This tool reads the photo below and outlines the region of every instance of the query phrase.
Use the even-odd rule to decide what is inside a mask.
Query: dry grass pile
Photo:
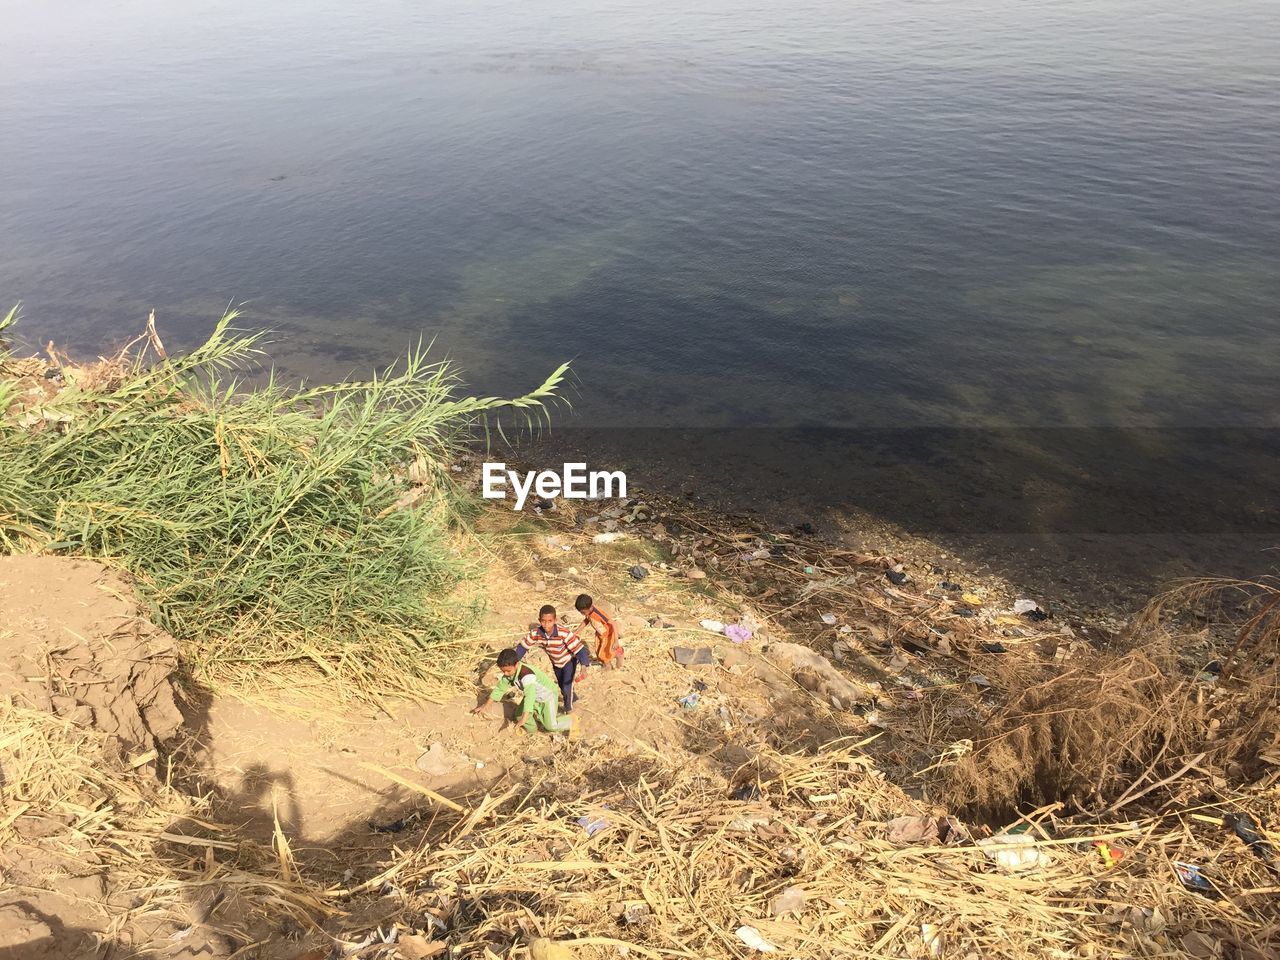
[[[945,693],[949,722],[936,726],[948,742],[971,740],[974,750],[941,768],[942,798],[952,806],[994,810],[1007,806],[1010,798],[1030,804],[1061,800],[1080,810],[1110,812],[1137,802],[1186,806],[1220,794],[1228,785],[1270,787],[1280,779],[1280,616],[1280,592],[1270,583],[1215,580],[1182,584],[1156,599],[1139,619],[1132,634],[1144,644],[1127,651],[1080,651],[1070,664],[1028,655],[989,670],[989,687],[962,686]]]
[[[1183,757],[1207,723],[1206,711],[1184,695],[1145,650],[1120,655],[1078,659],[1075,665],[1065,669],[1022,661],[989,669],[987,685],[941,691],[934,699],[944,705],[949,722],[934,721],[931,728],[945,743],[970,742],[973,749],[939,766],[936,779],[942,800],[951,806],[998,816],[1013,806],[1062,802],[1074,809],[1099,811],[1123,792],[1144,769],[1156,772],[1162,759]]]
[[[927,812],[884,779],[856,744],[841,743],[811,754],[762,749],[757,764],[730,777],[711,776],[656,757],[640,763],[598,751],[565,758],[541,784],[485,799],[471,811],[440,821],[360,887],[332,893],[357,900],[363,892],[381,890],[390,909],[378,930],[346,929],[335,939],[354,958],[419,957],[451,949],[454,957],[562,956],[746,957],[757,951],[742,938],[758,938],[793,957],[1063,957],[1165,955],[1266,957],[1280,930],[1269,899],[1279,888],[1255,855],[1234,838],[1192,817],[1087,825],[1038,816],[1032,832],[1012,841],[1030,869],[1010,871],[992,859],[1003,847],[971,841],[963,827],[940,840],[928,830],[914,843],[902,837],[903,824],[937,825],[937,817],[893,822]],[[1215,886],[1206,894],[1186,890],[1172,865],[1179,860],[1197,861]],[[1095,845],[1100,840],[1125,856],[1109,868]]]
[[[201,803],[155,777],[156,750],[131,757],[121,754],[118,740],[46,712],[25,708],[7,697],[0,699],[0,769],[4,770],[0,793],[0,847],[10,879],[29,873],[56,888],[58,876],[112,873],[112,881],[146,877],[154,867],[158,847],[174,821],[199,815]],[[37,875],[51,865],[56,868],[52,876]]]
[[[283,876],[274,867],[276,852],[229,840],[231,829],[206,821],[207,800],[184,793],[156,770],[165,761],[153,750],[131,756],[121,752],[118,740],[42,711],[27,709],[4,697],[0,702],[0,886],[5,899],[50,903],[68,927],[78,924],[105,942],[125,946],[166,940],[204,950],[201,943],[213,943],[222,954],[254,942],[254,931],[288,918],[309,926],[329,908],[307,893],[294,876]]]

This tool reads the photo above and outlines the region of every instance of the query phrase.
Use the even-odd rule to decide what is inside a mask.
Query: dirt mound
[[[0,697],[8,697],[118,738],[128,748],[148,748],[175,735],[183,720],[174,700],[173,675],[178,662],[174,640],[147,620],[124,577],[96,562],[49,556],[0,556]]]

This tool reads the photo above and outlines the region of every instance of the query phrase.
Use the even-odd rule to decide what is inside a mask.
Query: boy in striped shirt
[[[589,627],[593,629],[597,639],[595,653],[596,659],[607,669],[620,669],[624,658],[624,651],[620,641],[620,630],[616,622],[609,617],[596,605],[590,595],[580,594],[575,602],[575,608],[585,618],[579,630],[583,633]]]
[[[550,659],[555,677],[564,701],[564,714],[571,714],[574,700],[574,684],[579,664],[584,668],[590,664],[590,656],[577,634],[560,625],[557,621],[557,613],[552,605],[544,605],[539,612],[539,624],[514,648],[518,658],[523,659],[532,648],[542,648]]]

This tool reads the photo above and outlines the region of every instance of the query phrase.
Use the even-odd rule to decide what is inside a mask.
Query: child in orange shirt
[[[585,617],[579,632],[583,632],[588,625],[594,630],[597,640],[595,650],[595,658],[607,669],[621,669],[625,652],[620,642],[621,636],[619,625],[605,614],[594,602],[591,596],[582,593],[575,602],[575,608]]]

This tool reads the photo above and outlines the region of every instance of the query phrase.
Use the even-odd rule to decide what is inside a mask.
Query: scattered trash
[[[609,826],[609,822],[603,818],[583,816],[578,818],[577,822],[584,830],[589,838],[594,836]]]
[[[953,592],[961,592],[963,589],[962,585],[944,580],[939,585],[944,591]]]
[[[735,932],[739,939],[748,946],[760,952],[777,952],[778,948],[763,938],[756,928],[744,925],[739,927]]]
[[[1214,660],[1205,666],[1203,670],[1199,673],[1198,679],[1203,682],[1214,682],[1219,679],[1221,671],[1221,664],[1219,660]]]
[[[691,648],[678,646],[672,648],[672,656],[678,664],[685,667],[698,666],[715,666],[716,660],[710,647]]]
[[[1037,847],[1036,841],[1029,836],[1005,832],[992,837],[979,839],[977,844],[986,848],[987,856],[1003,869],[1015,872],[1022,872],[1047,866],[1050,862],[1049,856]]]
[[[650,909],[647,903],[641,902],[627,904],[620,902],[612,905],[612,911],[617,918],[619,923],[624,926],[637,926],[646,923],[650,917]]]
[[[1127,855],[1127,851],[1122,848],[1114,846],[1104,841],[1095,841],[1093,845],[1098,852],[1106,868],[1109,869],[1115,866]]]
[[[724,635],[736,643],[743,643],[751,639],[752,635],[752,631],[745,626],[734,624],[736,625],[726,625],[723,630]]]
[[[717,620],[707,619],[700,620],[700,626],[704,629],[714,633],[723,633],[725,628],[725,624]]]
[[[1048,619],[1048,614],[1039,604],[1032,600],[1028,599],[1017,599],[1013,606],[1014,613],[1024,616],[1032,621],[1039,622]]]
[[[823,623],[830,626],[834,626],[837,622],[837,618],[834,614],[828,613],[821,614],[821,619]]]
[[[730,798],[739,801],[751,801],[758,800],[761,795],[757,782],[748,782],[741,785],[731,792]]]
[[[396,940],[396,954],[403,960],[428,960],[446,952],[449,945],[446,941],[428,940],[425,936],[418,934],[406,934],[399,936]]]
[[[758,827],[769,827],[769,815],[762,813],[755,813],[730,820],[725,828],[736,833],[754,833]]]
[[[813,575],[815,572],[815,568],[812,566],[805,566],[803,569],[804,573],[808,575]]]
[[[909,637],[903,637],[901,640],[902,647],[909,652],[916,654],[924,654],[932,652],[930,647],[917,642]]]
[[[775,642],[768,645],[764,651],[776,667],[787,670],[791,677],[804,688],[828,701],[833,697],[837,698],[847,709],[860,702],[870,699],[866,689],[852,682],[825,657],[808,647],[792,643]]]
[[[696,709],[700,701],[700,693],[693,692],[682,697],[678,698],[677,702],[683,709],[688,710]]]
[[[618,532],[605,532],[597,534],[593,537],[593,543],[600,544],[608,544],[617,542],[625,539],[625,534]]]
[[[1194,957],[1198,960],[1212,960],[1221,954],[1218,941],[1203,933],[1193,931],[1181,936],[1180,941],[1183,949],[1189,956]]]
[[[981,606],[983,602],[981,598],[975,594],[971,593],[963,593],[961,599],[963,602],[972,606]]]
[[[906,573],[899,570],[890,569],[886,571],[886,578],[894,585],[903,585],[908,578]]]
[[[789,886],[771,900],[770,911],[773,916],[777,917],[789,914],[800,915],[804,911],[806,904],[806,895],[800,887],[794,886]]]
[[[649,571],[644,567],[640,565],[635,565],[629,568],[629,573],[632,578],[636,580],[643,580],[649,575]]]
[[[901,816],[885,823],[885,837],[889,842],[901,844],[944,845],[954,845],[968,840],[968,833],[958,821],[951,817]]]
[[[944,945],[944,939],[942,933],[936,925],[923,922],[920,926],[922,941],[932,957],[941,957]]]
[[[417,769],[431,776],[444,776],[452,772],[456,766],[455,762],[439,742],[433,744],[415,761]]]
[[[1189,863],[1173,861],[1172,864],[1179,879],[1187,890],[1201,893],[1216,899],[1219,895],[1212,883],[1202,874],[1200,867]]]
[[[991,682],[987,677],[981,674],[974,674],[969,677],[969,681],[979,688],[984,690],[991,688]]]
[[[573,953],[569,944],[545,938],[537,938],[530,941],[528,945],[528,953],[531,960],[573,960]]]
[[[1246,845],[1250,850],[1274,870],[1275,857],[1273,849],[1262,833],[1257,822],[1249,814],[1237,814],[1231,821],[1231,825],[1235,833]]]
[[[1009,652],[1000,642],[981,642],[980,645],[982,652],[993,654],[1001,654]]]

